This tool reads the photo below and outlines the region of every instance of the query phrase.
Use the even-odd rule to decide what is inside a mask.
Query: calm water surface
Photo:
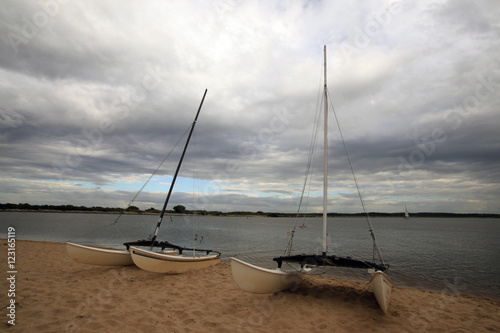
[[[457,294],[500,299],[500,219],[440,218],[414,218],[407,220],[396,218],[373,218],[372,222],[385,261],[390,264],[389,274],[394,283],[399,286]],[[172,221],[165,217],[158,239],[168,240],[179,245],[218,250],[223,253],[222,262],[229,262],[229,257],[234,256],[270,268],[275,268],[272,258],[284,254],[289,242],[288,232],[296,225],[306,224],[306,228],[297,231],[293,240],[293,253],[311,252],[321,253],[321,219],[308,219],[225,217],[190,217],[174,216]],[[158,217],[149,215],[124,215],[113,225],[118,215],[98,214],[26,213],[0,212],[0,238],[5,238],[9,226],[16,227],[16,239],[60,242],[71,241],[92,245],[120,246],[123,242],[147,238],[153,232]],[[365,220],[361,218],[333,218],[329,220],[328,248],[329,254],[349,256],[362,259],[372,260],[372,245]],[[317,269],[316,273],[368,282],[369,276],[365,270],[339,268]]]

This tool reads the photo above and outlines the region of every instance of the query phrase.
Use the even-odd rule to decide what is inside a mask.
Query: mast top
[[[324,55],[324,84],[325,90],[326,92],[327,80],[327,76],[326,72],[327,74],[326,57],[326,45],[324,45],[324,53],[323,51]]]

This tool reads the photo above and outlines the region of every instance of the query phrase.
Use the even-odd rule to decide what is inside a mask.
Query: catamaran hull
[[[215,255],[197,256],[192,257],[181,255],[176,255],[154,252],[134,247],[130,247],[130,251],[132,259],[136,266],[144,270],[156,273],[171,274],[178,274],[193,270],[207,268],[220,262],[220,254]]]
[[[390,298],[393,283],[387,275],[380,271],[376,271],[373,275],[370,281],[371,286],[374,294],[379,305],[383,312],[387,314]]]
[[[81,263],[93,265],[110,266],[124,266],[133,265],[132,259],[128,250],[112,249],[83,245],[67,242],[66,245],[66,250],[69,256],[74,260]]]
[[[307,271],[297,272],[286,272],[279,269],[272,270],[256,266],[235,258],[230,257],[233,279],[237,286],[243,290],[249,292],[262,294],[267,293],[274,293],[298,287],[307,276]]]

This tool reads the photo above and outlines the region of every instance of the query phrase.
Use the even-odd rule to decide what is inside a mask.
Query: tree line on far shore
[[[34,205],[26,203],[21,203],[17,204],[11,203],[0,203],[0,211],[24,211],[47,212],[75,212],[98,213],[106,213],[147,214],[159,214],[161,211],[153,207],[143,210],[135,206],[130,206],[126,208],[93,206],[92,207],[69,205]],[[185,206],[181,205],[173,206],[173,210],[167,210],[166,214],[176,214],[216,216],[250,216],[273,217],[296,217],[297,213],[279,213],[256,211],[258,212],[242,211],[225,212],[217,211],[195,210],[187,210]],[[417,213],[411,213],[411,217],[475,217],[500,218],[500,214],[491,214],[473,213],[465,214],[434,212],[421,212]],[[391,213],[375,212],[369,212],[370,217],[402,217],[404,213],[402,212]],[[365,213],[328,213],[328,217],[362,217],[366,215]],[[309,213],[305,214],[300,214],[300,216],[313,217],[321,217],[322,213]]]

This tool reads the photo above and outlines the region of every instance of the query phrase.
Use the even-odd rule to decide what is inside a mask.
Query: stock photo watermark
[[[264,126],[254,135],[250,137],[245,141],[239,144],[237,149],[240,156],[246,163],[256,159],[259,152],[263,152],[269,150],[271,143],[275,140],[277,135],[284,132],[291,123],[291,120],[296,116],[287,107],[281,108],[274,108],[266,126]],[[210,183],[204,185],[200,190],[201,196],[197,198],[197,202],[200,206],[199,210],[209,210],[210,202],[207,195],[217,190],[224,188],[225,184],[231,184],[232,176],[242,168],[242,162],[238,162],[230,161],[226,162],[225,167],[211,174],[211,179]]]
[[[500,76],[497,68],[490,64],[490,70],[479,74],[473,88],[473,92],[467,95],[462,102],[444,114],[442,118],[444,122],[442,127],[435,127],[430,130],[428,134],[417,136],[414,141],[415,147],[406,155],[398,155],[399,164],[397,170],[398,174],[408,171],[412,171],[420,167],[436,152],[438,147],[446,143],[450,135],[459,130],[465,120],[485,106],[490,102],[492,97],[498,92],[498,88],[500,84]],[[394,189],[398,181],[395,177],[390,177],[386,176],[386,180]],[[448,125],[451,129],[445,130]]]
[[[49,25],[50,21],[59,13],[62,5],[65,5],[72,0],[42,0],[37,2],[39,9],[29,17],[24,16],[20,18],[19,27],[17,30],[8,32],[4,37],[16,55],[20,52],[20,46],[28,44],[32,40],[39,36],[42,30]]]
[[[290,120],[296,116],[286,108],[281,109],[275,109],[272,111],[273,115],[269,121],[268,126],[264,127],[259,130],[258,134],[253,137],[251,137],[245,142],[241,143],[238,147],[240,154],[247,160],[255,159],[258,152],[266,151],[270,149],[270,145],[275,139],[276,135],[283,133],[290,124]]]
[[[384,8],[378,11],[374,12],[367,16],[366,23],[361,27],[357,27],[349,42],[342,42],[340,45],[340,49],[346,62],[350,62],[355,55],[358,55],[371,44],[376,35],[389,26],[392,21],[394,16],[400,13],[402,9],[402,1],[395,1],[390,3]]]
[[[15,111],[1,107],[0,108],[0,128],[15,128],[21,126],[25,120],[25,117],[19,113]]]
[[[232,13],[235,9],[237,5],[238,1],[236,0],[223,0],[219,1],[216,1],[213,5],[214,8],[218,15],[224,15],[228,13]]]
[[[150,67],[138,86],[134,88],[130,94],[124,93],[118,101],[112,105],[111,109],[113,121],[108,118],[103,118],[99,123],[98,127],[90,130],[84,128],[81,133],[84,138],[65,155],[64,162],[52,162],[53,171],[58,174],[59,180],[65,180],[67,175],[72,172],[73,169],[78,167],[82,162],[82,156],[88,155],[100,147],[104,141],[104,136],[112,133],[116,128],[115,122],[118,120],[123,120],[129,117],[132,112],[137,109],[140,104],[146,99],[148,93],[158,88],[162,82],[167,73],[161,71],[158,67],[152,68]]]
[[[449,302],[449,295],[461,296],[467,288],[467,284],[459,277],[455,277],[451,283],[447,279],[443,280],[444,287],[440,292],[441,296],[431,301],[423,307],[416,309],[408,319],[408,322],[411,327],[418,332],[426,332],[430,324],[441,316],[446,310],[446,303]]]
[[[107,286],[102,286],[95,295],[90,295],[84,298],[80,304],[76,308],[76,318],[81,321],[73,321],[66,324],[65,328],[65,332],[72,333],[81,332],[82,330],[80,326],[82,324],[88,324],[93,322],[92,314],[102,311],[103,307],[112,303],[113,296],[113,292],[129,285],[129,281],[133,280],[133,276],[129,275],[126,267],[122,267],[121,269],[113,269],[111,272],[115,278],[109,280]]]
[[[286,302],[286,294],[283,292],[279,292],[270,295],[263,299],[254,299],[252,305],[254,309],[249,309],[248,314],[245,319],[241,318],[238,319],[238,324],[239,328],[236,329],[236,332],[241,333],[250,333],[261,327],[265,324],[265,321],[269,319],[275,314],[277,306]]]
[[[8,289],[6,293],[9,299],[8,305],[6,306],[7,312],[7,324],[13,327],[16,323],[16,279],[17,275],[16,260],[16,231],[14,227],[8,227],[7,232],[7,242],[8,246],[7,257],[7,272],[6,270],[8,285]]]

